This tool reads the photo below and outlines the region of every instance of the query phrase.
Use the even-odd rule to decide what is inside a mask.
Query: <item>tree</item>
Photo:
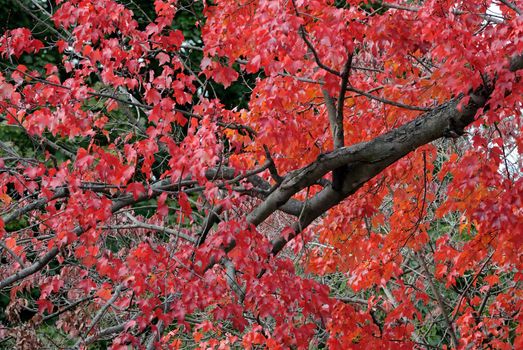
[[[1,128],[0,199],[2,204],[0,288],[3,306],[0,332],[7,347],[111,348],[332,348],[518,348],[523,345],[522,294],[523,184],[521,155],[523,151],[522,79],[523,59],[523,1],[338,1],[292,0],[256,1],[154,1],[154,10],[132,1],[94,0],[61,0],[52,7],[36,0],[19,5],[32,11],[45,32],[20,28],[6,30],[0,40],[0,100]]]

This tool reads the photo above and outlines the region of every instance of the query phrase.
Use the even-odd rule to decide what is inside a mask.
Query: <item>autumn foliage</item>
[[[45,37],[26,28],[6,29],[0,38],[0,212],[0,344],[15,348],[210,349],[523,349],[523,102],[523,0],[327,1],[303,0],[238,0],[194,1],[156,0],[149,14],[132,2],[108,0],[58,0],[44,19]]]

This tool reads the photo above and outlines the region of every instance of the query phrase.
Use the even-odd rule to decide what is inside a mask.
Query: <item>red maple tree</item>
[[[3,130],[16,129],[35,151],[28,156],[3,136],[0,166],[1,241],[0,294],[7,301],[0,320],[0,341],[29,349],[43,346],[78,349],[97,344],[115,349],[192,347],[210,349],[245,348],[411,349],[416,348],[523,348],[523,256],[520,245],[523,240],[523,98],[523,0],[326,1],[284,0],[154,1],[155,17],[139,22],[134,12],[115,0],[61,0],[52,10],[48,39],[37,39],[29,29],[10,29],[1,36],[0,111]],[[193,31],[201,31],[201,40],[189,40],[176,23],[195,6],[202,9]],[[225,105],[223,92],[236,86],[248,91],[244,108]],[[44,57],[54,51],[61,60],[30,69],[22,57]]]

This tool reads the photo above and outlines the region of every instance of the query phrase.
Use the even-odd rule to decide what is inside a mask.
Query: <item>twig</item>
[[[430,111],[433,109],[428,107],[423,107],[413,106],[394,101],[381,97],[373,95],[362,90],[350,86],[346,88],[349,91],[355,92],[359,94],[374,100],[390,105],[406,109],[420,111]]]
[[[88,335],[95,326],[100,320],[107,310],[116,300],[119,297],[122,287],[123,286],[119,285],[114,289],[114,292],[112,296],[101,309],[97,312],[85,334]],[[78,349],[85,339],[79,339],[75,344],[73,347],[74,349]]]
[[[494,125],[495,130],[497,131],[501,139],[502,139],[501,144],[502,151],[503,155],[504,164],[506,169],[507,177],[512,185],[512,178],[511,176],[507,158],[507,156],[502,133],[498,126],[497,122],[495,122]]]
[[[183,239],[192,243],[196,243],[196,238],[186,235],[182,233],[166,227],[152,224],[143,222],[139,220],[128,212],[124,214],[133,222],[134,226],[124,225],[110,226],[111,229],[115,228],[119,228],[123,229],[128,228],[142,228],[167,233],[174,236],[179,237]]]
[[[406,11],[415,13],[419,12],[420,9],[415,7],[410,7],[402,5],[394,4],[393,3],[381,2],[381,7],[394,9]],[[498,18],[497,16],[488,14],[476,14],[479,16],[490,22],[495,23],[503,23],[504,19],[505,18]],[[467,13],[467,12],[461,10],[455,9],[451,12],[456,15],[461,15]],[[504,0],[500,0],[501,2],[506,1]]]
[[[487,258],[480,268],[479,270],[474,277],[469,283],[466,287],[465,289],[462,293],[459,300],[454,309],[454,314],[452,318],[453,323],[458,316],[459,312],[458,312],[461,306],[461,304],[464,299],[466,294],[470,288],[474,283],[488,263],[492,257],[494,253],[493,251]]]
[[[137,102],[120,98],[113,94],[109,94],[97,92],[89,91],[88,90],[87,95],[97,97],[107,98],[126,104],[140,108],[144,110],[151,110],[155,107]],[[246,131],[251,138],[254,138],[257,134],[255,130],[248,126],[231,122],[215,121],[217,125],[232,130]],[[64,86],[60,84],[54,83],[47,80],[35,77],[25,72],[1,62],[0,63],[4,66],[11,70],[16,71],[34,80],[48,85],[53,86],[67,90],[72,90],[72,88]],[[173,108],[173,111],[180,113],[186,116],[201,120],[204,118],[202,116],[194,113],[177,108]]]
[[[268,146],[264,144],[263,146],[267,160],[269,161],[269,167],[268,165],[269,173],[270,171],[272,177],[278,184],[282,182],[283,178],[279,175],[273,159],[269,150]]]
[[[16,260],[22,268],[25,267],[23,262],[20,257],[16,254],[10,249],[1,241],[0,242],[0,248],[4,249],[4,250]]]
[[[73,308],[86,301],[92,300],[95,297],[92,295],[86,297],[76,301],[70,304],[51,314],[47,315],[42,318],[42,322],[44,322],[56,317],[65,312]]]
[[[453,345],[451,346],[456,347],[459,343],[456,334],[454,330],[453,323],[450,319],[441,295],[437,289],[431,277],[430,272],[427,265],[425,260],[422,255],[416,252],[416,256],[420,263],[422,267],[430,287],[436,298],[437,302],[439,306],[445,322],[450,333]]]
[[[349,81],[353,58],[353,53],[351,53],[348,58],[341,74],[340,92],[338,97],[337,106],[337,111],[336,115],[338,124],[343,124],[343,111],[345,95]],[[343,134],[343,128],[342,131]]]
[[[307,36],[307,33],[304,26],[300,24],[299,30],[299,34],[300,36],[303,40],[308,48],[312,53],[314,57],[316,64],[321,68],[328,72],[337,76],[341,76],[341,73],[329,67],[322,63],[317,51],[316,50],[313,45],[310,41]],[[298,17],[300,17],[295,0],[292,0],[292,2],[295,12]]]

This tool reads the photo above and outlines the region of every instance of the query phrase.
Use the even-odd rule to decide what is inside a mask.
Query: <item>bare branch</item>
[[[58,255],[59,251],[58,247],[53,247],[44,255],[31,265],[21,270],[1,281],[0,282],[0,290],[16,282],[17,281],[29,276],[35,273],[43,268],[53,259]]]
[[[416,254],[417,259],[422,267],[427,281],[431,289],[435,296],[446,324],[452,339],[452,346],[458,346],[459,342],[456,335],[453,324],[449,317],[448,312],[446,308],[441,295],[437,289],[432,278],[426,262],[424,258],[421,254],[417,253]]]
[[[113,294],[109,300],[100,308],[91,322],[85,334],[88,335],[100,320],[107,310],[114,303],[121,293],[122,287],[123,286],[119,285],[114,289]],[[79,339],[72,348],[79,348],[81,344],[86,340],[84,339]]]
[[[336,107],[333,99],[330,95],[326,90],[322,88],[322,92],[324,96],[325,104],[326,108],[332,135],[334,147],[335,149],[343,147],[344,143],[343,136],[343,125],[340,125],[337,116]]]
[[[265,151],[265,155],[269,163],[269,164],[268,168],[270,172],[272,177],[278,184],[282,182],[283,178],[279,175],[273,159],[271,155],[270,151],[267,145],[263,145],[264,151]]]
[[[184,234],[178,231],[162,226],[152,224],[143,222],[138,219],[127,212],[126,215],[133,223],[133,226],[125,225],[120,226],[122,227],[116,226],[111,226],[111,228],[142,228],[155,231],[168,233],[170,235],[181,238],[192,243],[196,242],[195,238]]]
[[[88,345],[92,343],[101,338],[104,338],[115,334],[124,331],[126,326],[128,322],[124,322],[117,325],[110,327],[106,328],[87,338],[81,343],[84,345]],[[75,350],[78,348],[70,348],[67,350]]]
[[[5,250],[18,264],[22,267],[24,267],[24,264],[20,257],[10,249],[2,242],[0,240],[0,248]]]
[[[47,315],[42,318],[42,322],[44,322],[54,318],[65,312],[74,308],[82,303],[93,299],[95,297],[92,295],[88,295],[90,296],[85,297],[74,302],[68,305],[63,307],[57,311],[51,314]]]
[[[339,123],[343,126],[343,111],[345,96],[349,82],[350,73],[351,71],[353,58],[353,54],[351,53],[348,58],[346,62],[343,70],[341,74],[340,92],[338,97],[337,106],[337,111],[336,116],[338,124]],[[343,128],[342,131],[343,134]]]
[[[391,100],[371,94],[362,90],[350,86],[346,88],[349,91],[355,92],[359,94],[374,100],[390,105],[406,109],[420,111],[429,111],[433,108],[426,107],[423,107],[413,106],[405,104]]]

